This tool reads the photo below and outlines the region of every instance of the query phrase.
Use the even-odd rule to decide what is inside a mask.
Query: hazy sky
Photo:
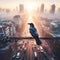
[[[60,0],[0,0],[0,6],[2,7],[6,7],[10,8],[18,6],[21,2],[22,3],[26,4],[24,3],[28,4],[26,3],[31,2],[33,5],[33,3],[38,4],[44,3],[46,6],[56,3],[55,4],[58,6],[56,7],[60,7]]]

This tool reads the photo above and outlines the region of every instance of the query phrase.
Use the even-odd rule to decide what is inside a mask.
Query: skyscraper
[[[58,9],[58,12],[60,12],[60,6]]]
[[[41,4],[40,12],[43,13],[44,11],[44,4]]]
[[[55,4],[52,4],[51,6],[50,13],[55,13],[55,6],[56,8]]]
[[[24,6],[25,5],[21,4],[19,6],[19,12],[24,12]]]

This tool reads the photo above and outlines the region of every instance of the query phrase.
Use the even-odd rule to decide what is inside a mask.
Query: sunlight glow
[[[27,5],[27,9],[28,11],[32,11],[33,10],[33,6],[31,5]]]
[[[29,3],[27,4],[25,4],[26,9],[30,12],[34,9],[35,9],[36,5],[37,4]]]

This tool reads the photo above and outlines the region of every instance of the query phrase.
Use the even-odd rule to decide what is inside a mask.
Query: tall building
[[[10,9],[6,9],[6,13],[9,13],[10,11]]]
[[[18,7],[16,7],[16,11],[18,12]]]
[[[21,4],[19,6],[19,12],[24,12],[24,6],[25,5]]]
[[[2,9],[3,8],[0,8],[0,12]]]
[[[56,8],[55,4],[52,4],[51,6],[50,13],[55,13],[55,6]]]
[[[60,12],[60,6],[58,9],[58,12]]]
[[[44,11],[44,4],[41,4],[40,12],[43,13]]]
[[[16,25],[20,25],[21,22],[20,15],[16,15],[13,17],[13,21]]]

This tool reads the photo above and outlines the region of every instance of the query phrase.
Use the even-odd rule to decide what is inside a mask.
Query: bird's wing
[[[38,36],[37,30],[33,28],[30,28],[30,31],[31,35],[36,36]]]

